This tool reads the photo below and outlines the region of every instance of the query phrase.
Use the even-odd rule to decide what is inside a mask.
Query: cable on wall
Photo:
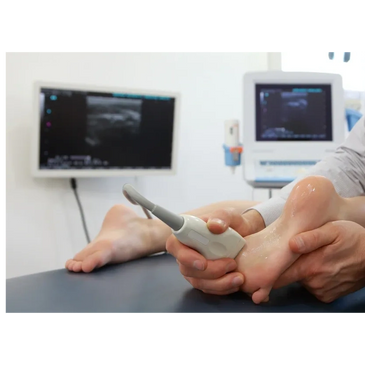
[[[82,206],[78,195],[77,188],[77,182],[75,178],[71,178],[70,182],[76,198],[80,212],[82,220],[84,230],[87,241],[87,243],[90,243],[90,239],[88,231]]]

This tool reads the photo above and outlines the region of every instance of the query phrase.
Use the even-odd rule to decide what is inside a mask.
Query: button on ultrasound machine
[[[244,117],[243,121],[244,169],[245,180],[252,186],[257,187],[280,188],[303,175],[322,158],[333,152],[345,140],[345,113],[344,100],[341,76],[335,74],[283,72],[258,72],[244,74]]]

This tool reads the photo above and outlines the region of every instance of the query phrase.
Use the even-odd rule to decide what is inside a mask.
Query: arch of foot
[[[279,276],[300,256],[291,252],[288,243],[293,236],[304,231],[314,229],[332,220],[339,219],[342,201],[336,192],[332,184],[327,178],[320,176],[310,176],[299,181],[294,187],[288,198],[281,215],[277,220],[263,230],[255,234],[245,237],[247,243],[236,258],[238,265],[238,270],[244,274],[245,281],[241,288],[245,292],[251,294],[254,302],[259,303],[267,299],[273,285]]]

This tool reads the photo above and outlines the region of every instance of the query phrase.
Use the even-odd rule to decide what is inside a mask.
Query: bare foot
[[[107,264],[124,262],[144,256],[154,252],[149,248],[150,238],[150,226],[153,222],[140,217],[131,209],[123,205],[116,205],[109,210],[105,218],[100,232],[96,238],[82,250],[64,264],[68,270],[75,272],[90,272]]]
[[[328,179],[318,176],[311,176],[300,181],[296,184],[288,198],[282,213],[278,219],[263,230],[250,236],[245,237],[247,243],[236,258],[238,265],[237,271],[242,272],[245,278],[245,282],[241,288],[245,293],[252,294],[252,299],[256,304],[267,300],[272,287],[278,277],[300,256],[291,252],[288,243],[291,237],[299,233],[317,228],[330,221],[343,219],[346,206],[346,201],[337,194],[332,184]]]

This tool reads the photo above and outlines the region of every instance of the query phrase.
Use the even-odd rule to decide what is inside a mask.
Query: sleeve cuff
[[[244,212],[251,210],[255,210],[259,212],[263,219],[265,223],[265,227],[269,225],[277,219],[280,215],[282,211],[285,204],[285,199],[284,201],[281,197],[277,196],[265,202],[259,204],[248,209]]]

